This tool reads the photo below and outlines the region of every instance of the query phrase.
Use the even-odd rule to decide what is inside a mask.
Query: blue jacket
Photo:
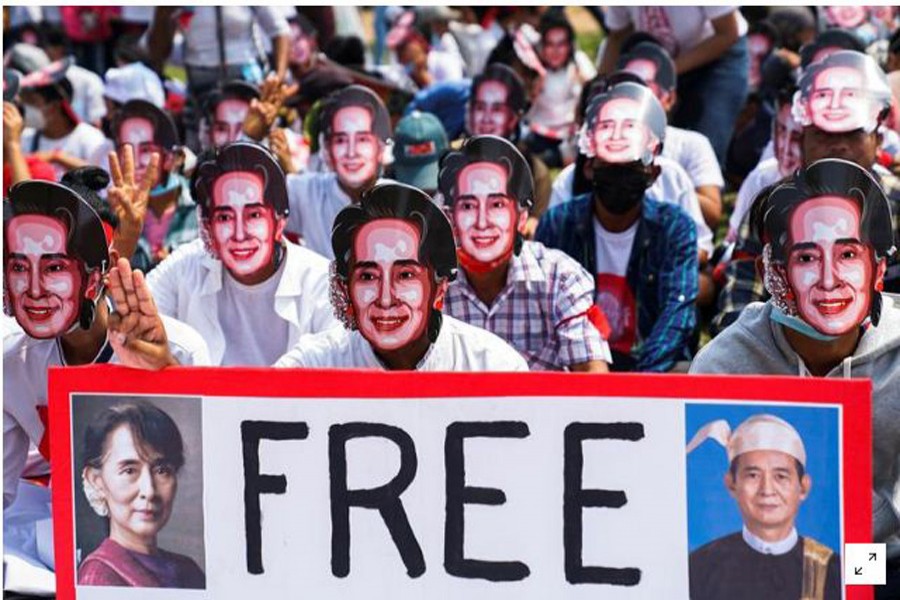
[[[698,291],[698,258],[696,228],[691,218],[676,205],[658,202],[645,196],[641,215],[626,273],[626,279],[635,297],[638,317],[637,337],[632,350],[632,357],[636,362],[636,371],[669,371],[676,361],[690,359],[689,345],[696,326],[695,302]],[[574,258],[596,278],[596,248],[593,221],[593,198],[591,194],[583,194],[548,211],[540,220],[535,239],[550,247],[560,249]]]

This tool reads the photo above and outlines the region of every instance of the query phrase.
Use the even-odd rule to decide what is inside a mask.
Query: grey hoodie
[[[868,378],[872,379],[873,453],[873,508],[875,541],[885,541],[893,534],[900,532],[900,489],[898,482],[900,475],[900,295],[882,294],[883,301],[881,318],[878,327],[869,327],[862,336],[855,352],[829,373],[827,377]],[[782,326],[771,320],[772,302],[758,303],[747,305],[736,321],[702,349],[691,364],[690,374],[752,374],[809,376],[807,369],[784,337]],[[900,543],[889,543],[889,556],[900,552]],[[895,536],[890,542],[899,540]]]

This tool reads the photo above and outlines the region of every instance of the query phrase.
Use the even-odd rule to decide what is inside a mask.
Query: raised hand
[[[264,139],[269,133],[285,100],[298,92],[299,88],[297,83],[290,85],[284,84],[281,79],[271,73],[260,85],[260,98],[252,100],[242,129],[246,135],[258,141]]]
[[[3,142],[5,146],[20,143],[24,125],[23,117],[15,105],[9,102],[3,102]]]
[[[122,150],[123,158],[121,166],[116,151],[109,152],[108,158],[112,183],[108,190],[108,200],[119,220],[114,243],[121,256],[129,258],[133,255],[142,231],[151,189],[156,183],[159,173],[160,157],[158,153],[152,154],[149,165],[142,179],[138,182],[135,178],[134,152],[131,144],[125,144]]]
[[[296,172],[291,155],[286,133],[284,129],[274,129],[269,136],[269,146],[271,150],[277,158],[285,174],[291,174]]]
[[[108,274],[108,290],[115,305],[115,312],[109,315],[108,333],[111,346],[122,364],[131,367],[156,370],[178,363],[169,350],[165,328],[142,272],[138,270],[132,270],[127,259],[121,258]]]

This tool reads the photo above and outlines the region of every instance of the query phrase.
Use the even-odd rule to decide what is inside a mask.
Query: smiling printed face
[[[809,107],[813,126],[828,132],[846,132],[864,127],[869,120],[870,104],[866,99],[864,76],[859,70],[850,67],[836,66],[825,69],[816,75],[812,88],[809,93]]]
[[[263,183],[259,174],[243,171],[233,171],[220,176],[213,185],[210,224],[210,238],[216,255],[235,278],[247,284],[258,283],[255,278],[271,265],[275,246],[280,237],[273,209],[265,200]]]
[[[413,343],[426,334],[435,287],[433,271],[418,260],[420,233],[417,227],[408,221],[397,219],[379,219],[363,225],[358,231],[354,240],[348,285],[350,301],[360,333],[376,350],[395,351]]]
[[[216,107],[212,125],[211,136],[214,146],[220,147],[237,140],[242,130],[244,120],[249,109],[249,103],[240,99],[233,98],[220,101]]]
[[[651,141],[651,133],[645,124],[639,120],[640,104],[635,100],[628,98],[616,98],[609,101],[601,107],[594,129],[593,136],[596,156],[606,163],[627,163],[641,160]]]
[[[134,148],[135,177],[136,181],[142,181],[149,165],[153,153],[158,153],[162,157],[163,149],[155,143],[153,123],[148,119],[141,117],[131,117],[123,120],[120,126],[118,144],[120,148],[125,144],[129,144]],[[120,155],[120,162],[124,162],[124,157]]]
[[[480,162],[467,165],[458,173],[456,195],[452,207],[452,218],[459,242],[460,251],[477,263],[491,264],[512,254],[518,218],[518,206],[516,200],[508,196],[507,187],[509,175],[502,165],[490,162]]]
[[[333,166],[339,180],[350,189],[358,189],[372,182],[377,177],[382,151],[381,143],[373,130],[373,118],[371,112],[363,106],[347,106],[334,113],[332,132],[328,141],[328,149]]]
[[[836,336],[848,333],[860,325],[869,314],[873,287],[874,265],[872,249],[860,240],[860,209],[855,201],[837,196],[823,196],[807,200],[795,208],[790,218],[787,269],[787,279],[796,299],[799,316],[816,330],[826,335]]]
[[[502,137],[509,137],[516,123],[514,114],[507,104],[509,91],[505,84],[499,81],[486,80],[478,86],[471,108],[472,135],[494,135]]]
[[[48,216],[27,214],[11,218],[6,231],[7,257],[5,267],[5,279],[10,303],[17,322],[29,336],[39,339],[49,339],[62,335],[74,325],[78,318],[84,280],[82,265],[76,258],[68,256],[66,250],[67,229],[63,222]]]

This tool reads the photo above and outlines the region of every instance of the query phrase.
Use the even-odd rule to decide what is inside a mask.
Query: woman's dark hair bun
[[[93,166],[85,166],[67,172],[60,182],[69,187],[82,186],[94,191],[99,191],[104,189],[110,184],[110,177],[107,171],[101,168]]]

